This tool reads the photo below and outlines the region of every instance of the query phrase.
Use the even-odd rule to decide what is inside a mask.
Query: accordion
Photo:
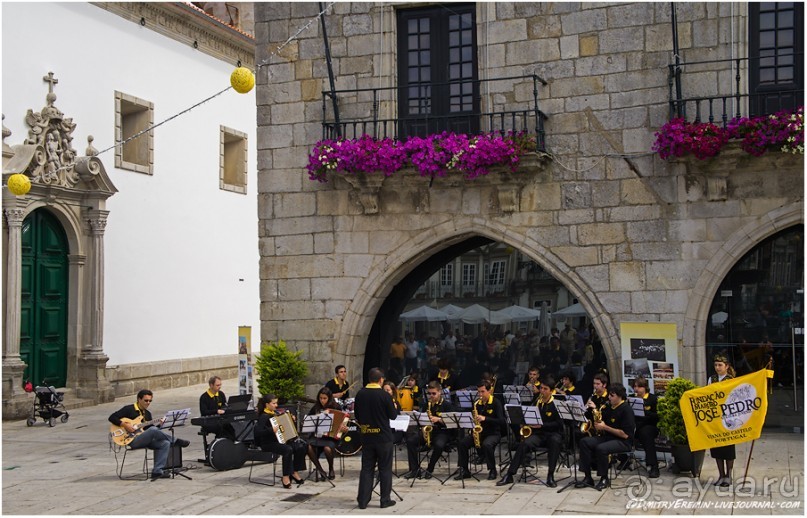
[[[336,410],[330,410],[330,414],[332,418],[330,431],[325,435],[338,440],[341,436],[341,430],[342,426],[349,417],[349,413]]]
[[[276,435],[279,443],[282,444],[289,442],[298,437],[298,433],[293,420],[290,414],[288,412],[276,415],[276,416],[269,419],[274,428],[277,428]]]

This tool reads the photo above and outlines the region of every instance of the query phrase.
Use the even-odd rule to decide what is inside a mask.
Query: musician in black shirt
[[[548,471],[546,485],[552,488],[557,486],[554,477],[555,468],[559,457],[562,441],[563,422],[555,407],[554,400],[552,393],[555,382],[551,376],[547,376],[540,382],[540,396],[536,403],[541,415],[542,425],[530,425],[532,432],[526,439],[522,439],[513,455],[508,471],[496,485],[501,486],[513,483],[513,478],[523,461],[527,453],[539,447],[546,447],[548,451]]]
[[[556,394],[561,395],[568,396],[577,395],[581,395],[579,388],[575,386],[575,379],[574,374],[570,371],[566,371],[561,374],[561,386],[556,390]]]
[[[317,470],[318,475],[321,476],[323,481],[327,478],[331,480],[335,479],[334,462],[334,449],[337,441],[335,438],[323,436],[309,440],[308,449],[308,455]],[[322,413],[341,412],[341,410],[334,400],[332,393],[327,387],[322,387],[317,394],[317,401],[307,415],[317,415]],[[319,461],[319,455],[324,452],[329,468],[327,476]],[[347,431],[347,427],[343,424],[340,431],[344,432]]]
[[[656,452],[655,439],[659,435],[657,406],[658,402],[657,396],[649,392],[649,383],[644,377],[639,377],[634,380],[633,387],[637,397],[643,399],[644,416],[634,416],[636,425],[636,430],[635,434],[636,440],[642,447],[645,451],[646,461],[649,471],[648,478],[658,478],[660,475]]]
[[[493,397],[492,386],[489,381],[485,380],[477,385],[478,399],[474,404],[477,414],[477,422],[481,425],[480,440],[481,449],[489,471],[487,480],[495,480],[497,476],[495,457],[495,451],[501,439],[501,430],[505,422],[501,401]],[[469,470],[469,451],[475,444],[473,432],[460,440],[458,448],[458,462],[459,472],[454,480],[461,480],[472,476]]]
[[[602,409],[602,421],[595,421],[593,426],[597,435],[583,438],[580,442],[580,469],[585,475],[584,480],[574,486],[580,488],[588,486],[601,491],[608,486],[609,455],[618,452],[631,451],[635,428],[634,416],[630,405],[626,403],[626,391],[624,386],[615,383],[608,386],[609,396],[609,404]],[[597,473],[601,480],[595,485],[591,475],[591,467],[592,461],[596,461]]]
[[[307,449],[304,441],[295,439],[294,441],[281,444],[277,436],[278,429],[272,423],[270,419],[277,416],[278,398],[273,394],[267,394],[260,399],[257,408],[259,415],[255,428],[254,435],[256,444],[264,451],[276,452],[282,459],[282,483],[284,488],[291,488],[291,480],[295,481],[298,486],[304,483],[298,472],[307,468],[305,460]]]
[[[335,368],[335,372],[336,376],[332,379],[325,383],[325,387],[329,389],[332,393],[334,398],[341,399],[341,400],[348,399],[350,394],[348,389],[350,384],[347,380],[347,373],[345,365],[337,365]]]
[[[404,477],[408,479],[419,477],[430,479],[437,463],[446,447],[451,435],[441,418],[443,413],[454,411],[451,403],[444,398],[440,383],[433,381],[428,384],[426,390],[427,400],[425,413],[429,414],[432,425],[432,430],[430,434],[430,446],[431,452],[428,465],[425,471],[419,470],[418,453],[425,442],[423,430],[419,428],[408,436],[406,443],[407,447],[409,471]]]
[[[127,445],[132,449],[148,448],[154,451],[154,462],[151,476],[152,480],[159,478],[169,478],[170,474],[163,471],[167,463],[169,451],[172,444],[172,437],[155,426],[150,426],[137,427],[138,424],[145,423],[153,420],[151,413],[148,409],[153,399],[153,393],[149,390],[143,389],[138,392],[136,403],[127,405],[110,415],[108,419],[113,425],[122,427],[129,434],[134,434],[134,439]],[[174,438],[173,443],[183,448],[190,444],[186,439]],[[128,422],[138,420],[135,424]]]
[[[212,376],[209,380],[209,388],[200,397],[199,404],[201,416],[210,416],[221,415],[225,413],[226,399],[226,395],[221,389],[222,382],[220,377],[216,376]],[[201,432],[205,434],[215,434],[215,438],[226,437],[234,441],[235,439],[235,432],[231,423],[211,422],[201,427]],[[206,435],[204,441],[207,446]],[[208,453],[206,450],[206,457]]]
[[[361,468],[357,500],[360,509],[365,509],[369,503],[372,496],[375,468],[378,463],[380,483],[381,509],[395,505],[395,501],[391,499],[392,479],[393,437],[390,421],[398,415],[390,395],[383,390],[384,374],[380,368],[372,368],[368,373],[369,383],[357,393],[355,401],[355,417],[361,430],[362,448]]]
[[[438,372],[428,381],[430,382],[435,381],[439,383],[442,389],[446,389],[454,391],[459,388],[459,380],[457,376],[450,371],[449,361],[442,359],[438,363]]]

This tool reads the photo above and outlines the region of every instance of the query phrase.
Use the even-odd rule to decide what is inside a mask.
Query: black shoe
[[[305,480],[301,478],[297,478],[291,477],[291,481],[295,482],[298,486],[302,485],[305,481]]]
[[[367,504],[363,504],[359,503],[358,505],[359,509],[363,509],[362,510],[367,508]]]
[[[607,477],[602,477],[600,480],[594,487],[596,490],[601,491],[608,487],[609,485],[609,481]]]
[[[659,478],[660,474],[658,466],[655,466],[650,468],[648,478]]]
[[[175,440],[175,444],[181,447],[182,448],[188,447],[190,445],[190,441],[184,439],[178,438]]]
[[[385,508],[390,507],[396,505],[396,502],[393,500],[388,500],[386,501],[382,501],[380,504],[380,508]]]
[[[156,473],[152,473],[151,478],[151,480],[164,479],[170,478],[171,477],[171,473],[167,472],[162,472],[158,474]]]
[[[549,475],[547,478],[546,482],[546,486],[552,488],[558,487],[557,486],[557,484],[552,475]]]
[[[404,476],[405,479],[410,480],[414,478],[418,478],[420,475],[420,470],[418,469],[417,469],[407,472]]]
[[[496,470],[497,469],[493,469],[491,470],[490,470],[488,475],[487,480],[494,480],[497,478],[498,474]]]
[[[335,473],[333,469],[330,469],[328,473],[328,477],[326,477],[330,480],[334,480],[335,478]]]
[[[590,475],[586,475],[583,480],[578,482],[575,484],[575,488],[577,488],[594,487],[594,483],[593,479]]]
[[[431,479],[433,476],[431,471],[427,470],[421,473],[423,479]]]
[[[506,473],[496,484],[496,486],[499,486],[510,485],[514,483],[514,479],[512,474]]]

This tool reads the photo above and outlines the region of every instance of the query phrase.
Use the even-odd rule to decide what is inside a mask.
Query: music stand
[[[472,412],[445,412],[441,416],[447,429],[472,430],[475,425]],[[458,466],[457,469],[446,478],[447,481],[457,474],[459,474],[462,467]],[[479,483],[479,479],[469,469],[468,472],[471,473],[471,477],[475,479]],[[464,478],[461,479],[463,490],[465,487]],[[470,449],[468,455],[469,468],[470,468]],[[444,485],[445,481],[441,483]]]
[[[313,440],[308,443],[313,447],[329,447],[334,448],[335,444],[330,443],[326,444],[320,440],[324,436],[330,432],[333,416],[328,413],[323,412],[315,415],[304,415],[300,431],[300,433],[309,433],[313,435]],[[305,478],[306,481],[310,478],[311,474],[315,474],[316,480],[319,481],[320,475],[319,471],[314,467],[308,473]],[[331,486],[335,488],[335,484],[327,477],[324,477],[324,480],[328,481]]]
[[[178,426],[183,426],[187,420],[191,412],[190,408],[185,409],[168,411],[165,416],[163,421],[159,425],[160,430],[170,429],[171,435],[171,444],[170,448],[173,448],[175,443],[175,433],[174,428]],[[174,479],[177,474],[189,480],[193,479],[182,472],[187,470],[188,468],[181,466],[177,467],[173,466],[167,469],[171,474],[171,479]]]
[[[458,406],[464,409],[468,409],[472,408],[474,400],[476,399],[477,391],[473,390],[458,390],[456,393],[458,401]]]
[[[414,433],[422,434],[422,427],[427,426],[434,426],[429,417],[427,412],[417,412],[413,411],[410,416],[416,428],[419,430]],[[430,453],[433,454],[432,447],[423,452],[418,450],[418,472],[420,472],[423,461],[427,458]],[[419,477],[412,477],[412,480],[410,484],[410,488],[413,487],[415,481]],[[438,479],[442,484],[445,481],[432,473],[432,477]],[[445,421],[445,412],[442,417]]]
[[[570,431],[572,460],[574,461],[573,479],[556,492],[559,493],[570,487],[574,487],[578,482],[577,476],[578,472],[577,463],[576,441],[574,439],[574,430],[579,428],[579,424],[587,421],[585,414],[585,408],[577,399],[569,398],[565,401],[555,400],[555,406],[559,415]]]
[[[635,417],[645,417],[644,402],[643,398],[635,397],[629,397],[628,400],[633,412]]]
[[[538,408],[533,406],[508,405],[506,408],[506,416],[511,425],[515,425],[520,429],[522,425],[533,426],[542,425],[543,423]],[[522,458],[521,475],[511,484],[510,489],[518,482],[531,483],[536,481],[543,485],[547,484],[536,475],[531,475],[528,473],[530,468],[529,464],[524,463]],[[528,452],[524,452],[525,455],[532,453],[532,449]],[[534,429],[532,433],[537,433]],[[522,442],[527,439],[521,439]]]

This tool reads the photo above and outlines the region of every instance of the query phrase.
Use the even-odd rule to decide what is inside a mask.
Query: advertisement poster
[[[238,331],[238,378],[239,394],[253,394],[253,369],[251,355],[251,326],[239,326]]]
[[[667,382],[678,375],[678,347],[676,323],[622,322],[620,326],[623,382],[629,393],[633,392],[632,387],[633,381],[637,376],[642,376],[648,380],[650,392],[662,396],[666,391]]]

